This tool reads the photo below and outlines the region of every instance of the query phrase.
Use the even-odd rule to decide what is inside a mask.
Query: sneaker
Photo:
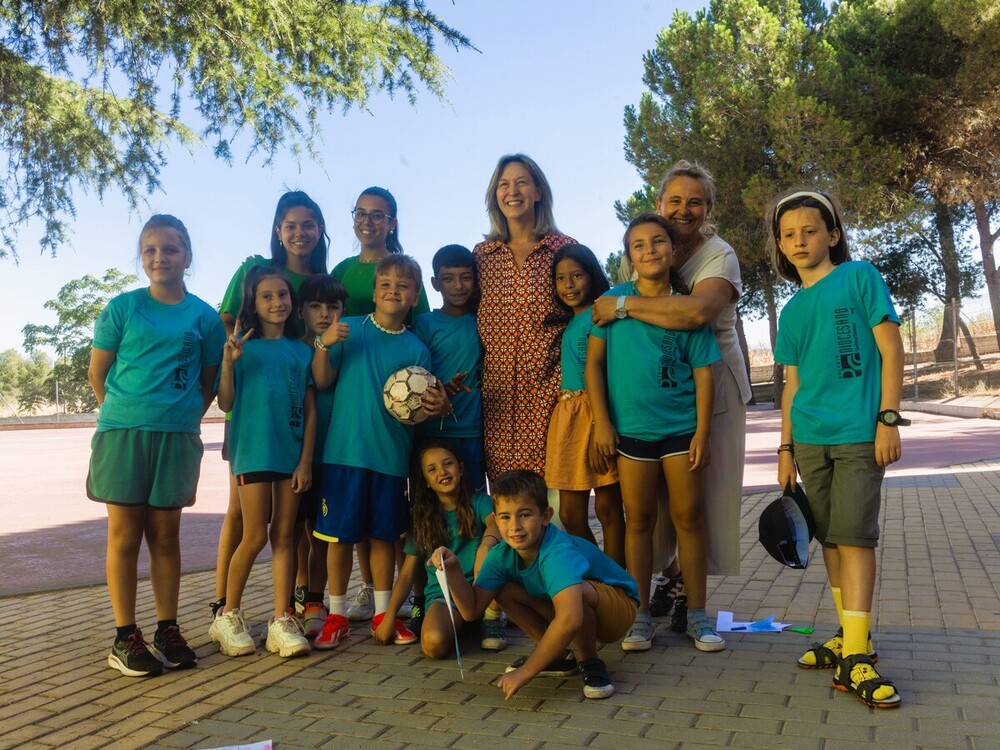
[[[346,616],[349,621],[360,621],[371,620],[375,615],[374,609],[373,592],[371,586],[365,582],[361,582],[360,587],[355,597],[353,602],[347,610]]]
[[[604,662],[597,657],[580,662],[579,667],[584,682],[583,693],[586,698],[595,699],[607,698],[616,692]]]
[[[395,635],[392,642],[397,645],[408,645],[417,641],[418,637],[403,624],[402,620],[397,618],[394,622],[395,628]],[[386,612],[376,614],[371,623],[371,634],[374,635],[375,630],[379,627],[384,620]]]
[[[578,664],[574,654],[568,651],[566,656],[551,661],[545,668],[538,672],[537,676],[544,677],[566,677],[575,674],[578,670]],[[522,656],[506,667],[505,672],[510,673],[521,667],[527,660],[528,656]]]
[[[397,616],[402,619],[408,619],[412,617],[412,613],[416,604],[416,595],[411,592],[407,599],[400,607],[397,613]]]
[[[303,624],[304,634],[307,639],[313,639],[318,635],[322,628],[328,615],[328,609],[320,602],[310,602],[305,605],[303,616]]]
[[[685,594],[681,592],[675,599],[673,611],[671,616],[670,631],[677,633],[685,633],[687,630],[687,622],[688,612],[687,599]]]
[[[234,609],[219,615],[214,619],[208,633],[211,640],[219,643],[221,652],[228,656],[237,656],[253,654],[256,650],[256,645],[248,630],[240,609]]]
[[[181,668],[191,668],[197,665],[198,661],[197,655],[188,645],[182,634],[178,625],[174,624],[156,632],[150,649],[154,656],[168,669]]]
[[[408,623],[408,627],[419,639],[421,631],[424,615],[425,601],[424,597],[415,598],[411,611],[410,617]]]
[[[651,580],[656,586],[649,602],[649,610],[652,617],[665,617],[671,613],[678,595],[684,593],[683,577],[680,575],[669,578],[657,575]]]
[[[505,635],[505,631],[507,620],[505,613],[501,613],[499,617],[495,619],[483,619],[481,622],[481,648],[494,651],[500,651],[506,648],[508,644]]]
[[[311,649],[308,641],[302,633],[300,622],[287,612],[280,617],[269,622],[267,639],[265,645],[266,650],[273,653],[278,653],[279,657],[286,658],[308,654]]]
[[[701,612],[688,618],[686,633],[694,642],[696,649],[707,652],[715,652],[724,650],[726,645],[724,640],[711,625],[706,613]]]
[[[626,651],[642,651],[649,650],[652,645],[652,641],[656,630],[656,626],[652,621],[649,611],[645,610],[637,613],[635,622],[621,642],[621,648]]]
[[[307,586],[295,586],[293,596],[293,604],[295,612],[298,616],[304,614],[306,602],[305,602],[307,591]]]
[[[209,604],[212,614],[212,618],[213,620],[223,611],[225,603],[225,596]]]
[[[350,634],[349,626],[347,618],[342,615],[331,614],[326,619],[319,633],[315,638],[314,643],[314,648],[321,650],[327,650],[335,648],[339,642]]]
[[[131,677],[158,676],[163,673],[163,665],[151,652],[140,631],[137,627],[132,635],[125,640],[116,640],[108,657],[108,665],[119,670],[123,675]]]

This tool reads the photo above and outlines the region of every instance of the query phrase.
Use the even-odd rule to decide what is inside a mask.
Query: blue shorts
[[[369,537],[383,541],[395,541],[403,538],[409,529],[410,521],[406,478],[393,476],[366,469],[324,463],[322,475],[322,487],[314,534],[318,538],[334,543],[357,543]]]
[[[464,465],[464,474],[468,477],[470,488],[474,491],[485,490],[486,483],[485,459],[483,437],[446,437],[445,440],[454,447],[456,453]]]

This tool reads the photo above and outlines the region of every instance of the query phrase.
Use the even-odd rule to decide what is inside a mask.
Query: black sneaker
[[[595,699],[607,698],[616,692],[604,662],[597,657],[580,662],[579,667],[584,682],[583,693],[586,698]]]
[[[671,631],[678,633],[686,633],[687,629],[687,614],[688,608],[686,595],[682,593],[676,597],[673,610],[671,617],[670,627]]]
[[[156,676],[162,674],[163,666],[150,651],[140,631],[137,627],[130,637],[123,641],[116,640],[108,657],[108,665],[119,670],[125,676],[133,677]]]
[[[307,590],[307,586],[295,586],[292,605],[294,608],[296,614],[301,615],[304,613],[306,601]]]
[[[421,632],[422,624],[424,616],[425,597],[413,597],[413,603],[410,617],[408,625],[410,631],[419,637]]]
[[[652,617],[666,617],[673,609],[677,596],[684,593],[683,578],[681,574],[667,579],[661,577],[653,578],[658,581],[649,603],[649,610]]]
[[[578,670],[578,664],[574,654],[570,651],[567,656],[562,658],[558,658],[550,662],[545,668],[538,672],[537,676],[544,677],[566,677],[575,674]],[[513,672],[524,664],[528,657],[523,655],[506,668],[507,673]]]
[[[198,662],[197,655],[188,645],[181,633],[179,626],[174,624],[161,631],[157,631],[150,649],[153,654],[167,669],[184,668],[191,668],[196,666]]]

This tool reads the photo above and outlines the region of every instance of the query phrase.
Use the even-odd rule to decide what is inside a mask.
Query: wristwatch
[[[623,295],[618,297],[615,312],[615,318],[619,320],[627,319],[628,315],[628,312],[625,306],[626,296]]]
[[[903,426],[907,426],[911,425],[911,420],[902,417],[900,413],[893,409],[886,409],[879,412],[877,419],[881,424],[892,427]]]

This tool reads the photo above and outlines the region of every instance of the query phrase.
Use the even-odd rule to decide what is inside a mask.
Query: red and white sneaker
[[[315,638],[313,645],[317,650],[329,650],[335,648],[342,639],[347,637],[350,633],[349,626],[347,618],[342,615],[332,614],[327,617],[319,633]]]
[[[392,642],[397,645],[406,645],[414,643],[418,640],[418,636],[406,627],[403,623],[401,619],[395,619],[394,623],[395,629],[395,635]],[[381,624],[385,617],[386,613],[382,612],[373,616],[371,627],[371,634],[374,635],[375,631]]]

